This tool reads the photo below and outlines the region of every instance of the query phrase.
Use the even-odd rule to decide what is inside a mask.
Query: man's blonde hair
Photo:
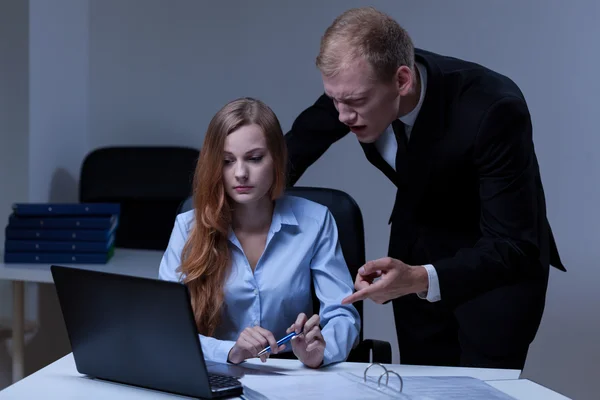
[[[384,81],[392,79],[398,68],[404,65],[412,69],[414,65],[414,48],[412,40],[406,31],[391,17],[371,7],[351,9],[338,16],[326,30],[321,40],[320,51],[315,64],[325,76],[332,77],[354,60],[361,57],[371,65],[377,79]]]

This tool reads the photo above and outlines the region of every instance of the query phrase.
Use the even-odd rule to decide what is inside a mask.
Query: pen
[[[277,345],[278,347],[282,345],[283,344],[287,343],[291,340],[296,336],[301,335],[294,332],[292,332],[284,337],[277,341]],[[267,345],[267,347],[259,352],[258,355],[259,356],[271,351],[271,347]]]

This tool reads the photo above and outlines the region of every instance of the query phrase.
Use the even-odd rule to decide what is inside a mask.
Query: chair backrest
[[[186,147],[167,146],[163,147],[156,146],[107,147],[94,150],[85,157],[80,171],[79,202],[116,202],[121,204],[121,212],[119,226],[116,233],[115,247],[143,249],[165,250],[173,227],[174,218],[182,201],[188,197],[191,192],[193,176],[200,150]]]
[[[182,202],[179,208],[178,214],[191,210],[193,207],[193,196],[189,196]]]
[[[347,193],[337,189],[313,187],[291,187],[286,189],[286,194],[307,199],[328,207],[334,218],[338,229],[338,237],[345,260],[352,278],[354,280],[359,268],[365,264],[365,249],[364,226],[362,213],[356,201]],[[193,209],[192,198],[190,197],[183,202],[180,208],[179,213]],[[319,313],[320,304],[313,287],[313,312],[317,314]],[[363,301],[354,303],[354,304],[363,322]],[[360,333],[360,342],[363,338],[363,331],[361,328]]]

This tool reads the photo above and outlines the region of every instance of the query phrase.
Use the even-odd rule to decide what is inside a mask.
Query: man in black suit
[[[348,303],[369,298],[380,304],[392,300],[402,363],[411,364],[513,368],[523,369],[529,345],[536,334],[543,313],[550,264],[564,271],[546,215],[544,194],[532,138],[531,118],[523,94],[510,79],[480,65],[414,48],[409,35],[390,17],[372,8],[351,9],[337,18],[323,36],[317,61],[326,91],[315,103],[298,116],[286,137],[290,161],[290,185],[335,142],[351,132],[355,134],[368,160],[386,175],[398,190],[390,219],[391,227],[388,257],[368,262],[356,278],[356,292],[343,302]]]

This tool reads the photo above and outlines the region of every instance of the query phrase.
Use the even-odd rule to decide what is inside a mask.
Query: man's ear
[[[407,66],[402,66],[397,69],[394,79],[395,79],[395,84],[400,95],[401,96],[405,96],[410,93],[412,86],[414,75],[413,71]]]

